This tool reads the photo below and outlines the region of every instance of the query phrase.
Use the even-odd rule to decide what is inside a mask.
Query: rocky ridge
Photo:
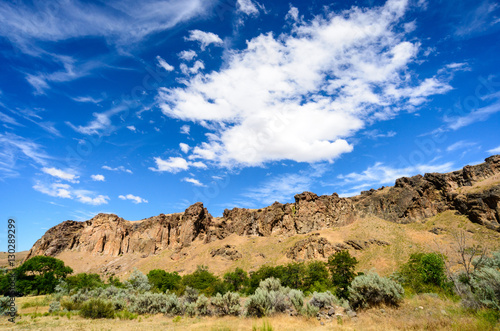
[[[64,251],[75,251],[116,256],[129,253],[154,254],[167,249],[178,252],[195,242],[206,243],[223,239],[233,234],[241,236],[259,236],[307,234],[321,229],[339,227],[352,223],[357,219],[372,215],[397,223],[408,223],[420,221],[447,210],[453,210],[468,217],[471,221],[500,232],[500,184],[496,182],[480,190],[466,190],[475,184],[500,174],[500,154],[486,158],[484,163],[445,174],[431,173],[397,179],[395,186],[366,191],[355,197],[341,198],[337,194],[318,196],[310,191],[295,195],[295,203],[283,204],[276,202],[270,206],[256,210],[240,208],[226,209],[221,217],[213,218],[201,202],[197,202],[182,213],[166,215],[162,214],[136,222],[127,221],[113,214],[99,214],[85,222],[66,221],[48,230],[34,245],[28,253],[27,258],[37,255],[55,256]],[[329,252],[340,248],[318,238],[308,238],[300,245],[296,246],[288,253],[295,259],[323,256]],[[354,248],[373,244],[380,245],[390,244],[374,239],[362,242],[344,244]],[[229,257],[234,255],[221,252],[216,254]]]

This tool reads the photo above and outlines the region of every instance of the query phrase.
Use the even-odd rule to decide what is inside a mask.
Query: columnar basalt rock
[[[196,203],[181,213],[166,215],[162,214],[136,222],[127,221],[113,214],[99,214],[85,222],[66,221],[50,229],[34,245],[28,254],[27,258],[37,255],[55,256],[63,251],[77,251],[114,256],[130,253],[153,254],[166,249],[171,249],[177,252],[197,241],[205,243],[223,239],[233,234],[241,236],[269,236],[276,235],[289,236],[308,233],[319,230],[347,225],[360,218],[373,215],[392,222],[407,223],[424,220],[446,210],[454,210],[468,217],[472,221],[500,232],[500,185],[498,179],[500,172],[500,154],[485,159],[485,163],[473,166],[467,166],[460,170],[444,174],[434,173],[401,178],[396,180],[395,186],[362,192],[360,195],[350,198],[341,198],[337,194],[318,196],[310,191],[295,195],[295,203],[282,204],[277,202],[265,208],[257,209],[235,208],[231,210],[226,209],[221,217],[213,218],[201,202]],[[329,251],[327,243],[313,242],[305,243],[318,251]],[[467,190],[468,187],[488,179],[492,182],[479,190]]]

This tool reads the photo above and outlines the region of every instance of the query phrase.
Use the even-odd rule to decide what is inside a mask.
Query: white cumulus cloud
[[[201,168],[208,168],[204,163],[199,161],[195,162],[188,161],[181,157],[170,157],[166,160],[159,157],[154,158],[156,164],[156,168],[152,167],[149,168],[150,170],[160,172],[164,172],[177,173],[184,170],[188,170],[190,167]]]
[[[183,51],[178,54],[179,58],[184,60],[186,61],[190,61],[194,59],[197,55],[195,51],[193,50],[186,50],[184,51]]]
[[[173,66],[168,64],[164,59],[159,56],[156,57],[156,58],[158,62],[158,66],[162,67],[165,70],[169,72],[174,70],[174,68]]]
[[[192,30],[188,32],[190,33],[189,37],[186,37],[186,40],[193,41],[198,41],[200,44],[201,49],[204,50],[208,45],[213,44],[217,46],[222,46],[223,42],[219,36],[211,32],[206,32],[199,30]]]
[[[257,7],[252,1],[253,0],[237,0],[237,9],[242,12],[248,15],[254,15],[259,13],[259,11]]]
[[[353,147],[347,140],[369,123],[392,118],[403,110],[412,110],[425,102],[430,95],[447,92],[452,87],[438,78],[408,79],[411,65],[417,64],[420,42],[405,40],[404,32],[395,28],[401,24],[407,5],[405,0],[389,0],[384,6],[367,9],[354,8],[341,14],[330,13],[323,17],[317,16],[310,22],[297,23],[290,34],[282,34],[277,38],[270,33],[261,35],[248,41],[246,49],[229,52],[226,62],[220,70],[207,73],[199,73],[187,79],[183,87],[161,88],[159,92],[160,107],[166,116],[203,125],[212,132],[207,135],[208,140],[192,148],[189,160],[201,159],[224,167],[245,166],[259,166],[267,162],[283,160],[306,162],[333,161],[342,154],[352,151]]]
[[[91,175],[91,179],[95,181],[105,181],[105,176],[104,176],[100,174],[95,174],[97,175]]]
[[[135,196],[131,194],[126,194],[128,195],[119,195],[119,198],[123,200],[130,200],[134,203],[136,204],[143,203],[148,203],[148,200],[142,198],[138,196]]]

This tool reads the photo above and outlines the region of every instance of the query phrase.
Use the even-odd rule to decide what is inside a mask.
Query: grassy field
[[[475,313],[464,310],[458,302],[431,294],[421,294],[406,298],[401,306],[397,308],[389,307],[378,307],[358,312],[356,317],[343,316],[320,320],[316,318],[294,317],[283,315],[278,315],[267,318],[225,317],[205,317],[201,318],[177,317],[168,317],[160,314],[156,315],[141,315],[131,320],[122,320],[118,318],[93,320],[83,318],[74,313],[48,313],[49,304],[52,299],[48,296],[42,296],[17,298],[16,302],[19,308],[19,314],[14,325],[3,316],[0,320],[0,330],[158,330],[212,330],[216,331],[235,330],[380,330],[388,331],[393,330],[500,330],[500,324],[495,324],[495,317],[491,316],[480,311]]]

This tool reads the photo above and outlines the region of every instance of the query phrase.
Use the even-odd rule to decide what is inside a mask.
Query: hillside
[[[237,208],[225,210],[222,217],[212,217],[200,201],[180,213],[156,216],[133,222],[125,220],[113,214],[100,214],[85,222],[66,221],[48,230],[32,247],[26,258],[38,255],[56,256],[78,272],[97,272],[103,275],[117,275],[124,278],[135,266],[144,272],[156,268],[183,273],[191,272],[200,264],[208,265],[211,270],[219,274],[235,267],[253,270],[266,263],[274,264],[311,259],[325,259],[334,251],[348,249],[361,261],[360,269],[374,268],[382,274],[390,273],[415,250],[442,250],[453,259],[457,231],[463,231],[469,243],[479,243],[496,250],[500,245],[500,154],[486,159],[484,163],[445,174],[434,173],[397,179],[394,186],[367,191],[350,198],[340,198],[337,194],[318,196],[310,192],[295,195],[295,203],[283,204],[276,202],[270,206],[257,210]]]

